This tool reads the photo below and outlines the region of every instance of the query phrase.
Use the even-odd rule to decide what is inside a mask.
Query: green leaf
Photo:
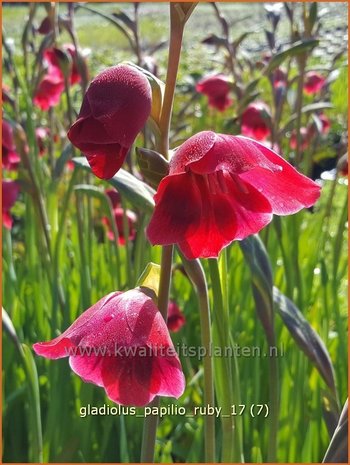
[[[348,463],[348,400],[346,400],[345,404],[341,413],[337,427],[330,442],[329,446],[322,462],[325,463]]]
[[[109,179],[107,182],[117,189],[132,205],[148,212],[153,212],[154,204],[153,196],[155,191],[133,175],[122,169],[120,169],[113,178]],[[73,158],[75,165],[91,173],[91,169],[85,157]]]
[[[274,55],[265,69],[263,74],[268,75],[284,62],[288,58],[290,58],[309,51],[313,48],[318,45],[319,41],[315,39],[306,39],[308,40],[297,41],[294,45],[287,49]]]
[[[293,338],[301,349],[310,360],[319,372],[328,386],[335,395],[336,393],[334,369],[328,352],[322,340],[315,330],[314,330],[294,303],[274,286],[273,295],[273,299],[276,305],[276,309]]]
[[[264,245],[258,235],[253,235],[239,242],[241,248],[245,259],[251,271],[253,292],[257,314],[263,326],[268,340],[271,345],[273,345],[275,341],[273,319],[273,312],[272,289],[273,283],[272,270],[268,255]]]

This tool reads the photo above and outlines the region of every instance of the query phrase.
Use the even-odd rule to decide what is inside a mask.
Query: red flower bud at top
[[[2,123],[2,165],[5,169],[12,170],[16,169],[20,161],[20,156],[16,151],[16,147],[14,141],[13,134],[13,130],[11,124],[3,118]]]
[[[12,224],[12,218],[10,212],[10,210],[13,206],[17,199],[19,191],[19,187],[17,183],[13,180],[3,179],[2,182],[2,218],[4,227],[11,230]]]
[[[51,32],[53,29],[52,21],[51,21],[50,17],[46,16],[42,21],[38,28],[37,27],[37,32],[43,35],[45,35]]]
[[[225,75],[221,74],[218,74],[210,76],[204,78],[197,83],[196,88],[197,91],[207,96],[209,101],[209,106],[218,109],[219,111],[223,111],[231,105],[232,101],[228,95],[230,91],[229,79]]]
[[[324,85],[326,80],[323,76],[316,72],[311,71],[307,73],[306,72],[304,83],[304,90],[306,94],[313,94],[317,93],[322,89]]]
[[[300,130],[300,146],[301,150],[306,150],[309,146],[311,138],[312,138],[313,134],[311,134],[309,129],[305,127],[301,127]],[[289,144],[291,149],[295,150],[297,147],[297,135],[296,130],[293,130],[291,134],[290,140]]]
[[[245,110],[242,114],[241,121],[241,130],[242,134],[248,137],[251,137],[260,141],[266,139],[271,133],[268,121],[271,117],[269,107],[263,102],[256,102],[249,104]]]
[[[98,177],[104,179],[109,179],[120,169],[128,152],[136,137],[145,124],[151,111],[151,87],[146,77],[134,67],[123,64],[108,68],[98,75],[91,83],[84,97],[82,105],[77,121],[73,124],[68,133],[68,137],[73,144],[84,153],[94,174]]]
[[[163,245],[177,244],[188,259],[198,258],[217,257],[220,251],[234,240],[240,240],[259,231],[271,221],[272,214],[285,215],[296,213],[303,208],[313,206],[320,194],[320,187],[308,178],[296,171],[288,162],[271,150],[256,141],[240,136],[232,136],[206,131],[191,137],[176,150],[170,162],[169,174],[160,183],[155,198],[156,206],[146,233],[152,245],[158,244]]]
[[[180,362],[171,340],[165,321],[151,298],[139,288],[124,292],[113,292],[103,298],[79,316],[77,320],[64,332],[58,337],[48,342],[37,343],[32,346],[37,354],[50,359],[69,357],[70,368],[84,380],[104,388],[108,397],[113,401],[123,405],[145,406],[157,395],[180,398],[184,390],[185,382]]]
[[[168,311],[167,326],[170,331],[177,332],[183,327],[186,321],[185,317],[178,306],[175,301],[171,300],[170,302],[169,300]]]

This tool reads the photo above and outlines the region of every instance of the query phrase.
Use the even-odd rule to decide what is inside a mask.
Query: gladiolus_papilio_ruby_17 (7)
[[[145,288],[140,287],[126,292],[112,292],[81,314],[71,326],[59,336],[48,342],[40,342],[33,345],[33,349],[37,354],[50,359],[69,357],[70,368],[85,381],[104,388],[107,395],[112,401],[122,405],[145,406],[157,395],[179,398],[184,391],[185,381],[180,361],[171,340],[165,321],[148,292]]]
[[[153,245],[164,245],[177,244],[187,259],[217,257],[222,249],[235,240],[241,240],[250,235],[257,233],[271,221],[273,215],[290,215],[314,204],[320,196],[320,186],[300,173],[279,155],[259,142],[242,136],[235,136],[215,133],[211,131],[204,131],[193,136],[176,149],[170,162],[169,173],[160,183],[155,197],[155,209],[147,229],[147,237]]]
[[[94,174],[101,179],[110,179],[121,167],[129,150],[137,135],[144,126],[151,112],[152,96],[151,87],[145,75],[133,66],[121,64],[106,69],[93,79],[85,94],[78,118],[68,131],[68,137],[74,146],[81,150],[86,157]]]

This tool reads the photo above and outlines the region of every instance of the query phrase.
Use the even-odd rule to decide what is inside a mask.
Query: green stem
[[[231,345],[228,312],[225,308],[220,278],[219,268],[217,259],[209,259],[208,261],[212,287],[214,316],[213,325],[213,338],[215,346],[220,348],[221,356],[214,358],[215,380],[215,386],[218,404],[221,409],[222,437],[222,449],[221,462],[229,462],[240,461],[241,452],[239,443],[236,443],[233,416],[231,416],[231,407],[233,404],[233,375],[231,359],[225,356],[225,352]]]
[[[211,330],[210,311],[208,295],[208,288],[206,278],[201,264],[199,260],[188,260],[183,256],[181,256],[185,269],[195,287],[199,302],[201,333],[201,343],[205,350],[205,356],[203,357],[204,375],[204,404],[209,405],[214,407],[215,403],[213,379],[213,370],[211,356],[212,341],[211,338]],[[211,463],[215,462],[215,418],[212,414],[204,417],[205,441],[205,463]]]
[[[160,135],[156,149],[168,160],[169,142],[169,134],[172,111],[177,75],[181,52],[183,32],[187,18],[181,17],[179,10],[181,7],[179,3],[170,3],[170,36],[169,53],[167,73],[164,97],[159,125]],[[165,321],[167,320],[167,313],[171,280],[173,245],[162,247],[161,270],[158,299],[158,307]],[[143,435],[141,453],[141,462],[153,462],[158,420],[158,416],[152,415],[145,418],[144,423]],[[160,404],[158,396],[152,403],[156,406]]]

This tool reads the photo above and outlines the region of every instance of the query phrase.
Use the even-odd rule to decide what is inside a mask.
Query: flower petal
[[[166,245],[175,243],[182,240],[193,231],[197,229],[201,215],[201,198],[200,193],[190,174],[183,174],[168,176],[161,181],[155,196],[156,206],[152,217],[147,229],[147,237],[153,245],[157,244]]]
[[[240,175],[239,177],[260,191],[262,195],[266,197],[270,203],[274,214],[283,215],[293,214],[299,211],[303,208],[312,206],[320,196],[320,186],[296,170],[286,161],[276,153],[259,143],[253,142],[270,162],[281,167],[281,172],[274,172],[263,169],[259,166]]]

